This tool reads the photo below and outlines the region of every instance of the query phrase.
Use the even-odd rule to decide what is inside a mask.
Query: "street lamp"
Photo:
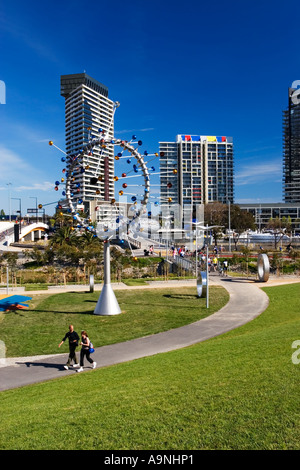
[[[11,189],[12,183],[7,183],[7,184],[9,191],[9,220],[11,223]]]
[[[206,308],[209,308],[209,280],[208,261],[209,249],[208,236],[208,232],[213,228],[222,227],[218,225],[207,226],[209,225],[203,226],[199,225],[199,223],[193,223],[196,225],[201,229],[206,232],[207,243],[206,244]],[[196,249],[197,251],[197,246]]]
[[[19,225],[19,233],[21,233],[21,223],[22,215],[21,202],[21,198],[10,198],[12,199],[19,200],[19,212],[20,216]]]
[[[228,220],[229,236],[229,244],[228,249],[229,247],[229,252],[231,252],[231,220],[230,203],[230,199],[228,199]]]
[[[203,223],[201,222],[192,222],[196,227],[196,280],[198,277],[198,229],[197,231],[198,227],[199,226]],[[202,228],[201,226],[200,228]]]
[[[30,197],[28,198],[32,198],[36,200],[36,223],[38,223],[38,208],[37,201],[37,197]]]
[[[171,220],[173,216],[171,215],[166,216],[161,218],[167,220],[167,223],[164,224],[164,228],[167,228],[166,247],[166,259],[168,263],[168,252],[169,238],[170,222],[170,218]]]

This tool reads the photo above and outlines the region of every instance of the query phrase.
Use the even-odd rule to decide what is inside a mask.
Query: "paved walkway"
[[[230,299],[227,305],[213,315],[189,325],[157,334],[121,343],[101,347],[96,349],[93,358],[97,363],[97,368],[108,366],[189,346],[206,340],[238,327],[252,320],[264,311],[268,305],[268,296],[259,288],[267,284],[231,278],[221,278],[217,276],[210,276],[210,285],[218,284],[226,288],[230,295]],[[71,369],[66,371],[63,367],[66,361],[67,353],[48,356],[36,356],[32,357],[3,359],[0,363],[0,391],[19,387],[60,377],[64,377],[76,373]],[[196,280],[183,282],[169,281],[168,286],[194,285],[196,290]],[[157,283],[149,287],[158,287]],[[122,288],[116,286],[113,288]],[[87,366],[86,370],[90,370]]]

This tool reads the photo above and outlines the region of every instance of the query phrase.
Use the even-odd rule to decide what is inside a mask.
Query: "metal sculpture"
[[[207,294],[207,278],[206,273],[205,271],[201,271],[200,273],[199,271],[197,282],[197,291],[198,297],[200,297],[205,298]]]
[[[109,132],[112,125],[113,118],[107,130],[99,129],[99,135],[97,137],[90,135],[89,141],[82,149],[78,155],[68,155],[60,149],[51,141],[48,142],[66,155],[62,160],[68,162],[68,171],[64,170],[65,176],[62,180],[65,185],[65,191],[61,194],[66,197],[66,202],[70,213],[79,229],[84,228],[100,238],[104,243],[104,284],[98,301],[94,311],[95,315],[113,315],[120,314],[121,310],[119,306],[111,285],[110,266],[110,240],[118,234],[118,238],[122,234],[126,237],[129,229],[134,232],[139,230],[139,219],[142,214],[146,212],[146,207],[149,199],[150,185],[150,174],[143,156],[139,153],[138,148],[142,145],[142,141],[138,141],[134,135],[130,142],[123,140],[109,137]],[[89,159],[95,146],[100,147],[101,151],[98,165],[93,178],[96,182],[101,180],[103,176],[99,174],[101,157],[106,158],[103,150],[112,145],[121,147],[121,151],[115,156],[116,161],[125,158],[130,165],[133,157],[136,162],[133,166],[132,170],[119,176],[114,176],[114,181],[123,180],[129,177],[142,177],[144,189],[142,195],[126,193],[126,190],[129,185],[124,182],[122,188],[119,192],[119,196],[123,196],[130,195],[133,206],[133,217],[130,219],[119,214],[108,223],[98,224],[96,230],[93,227],[90,219],[84,219],[76,209],[76,204],[84,202],[77,198],[74,186],[75,174],[84,173],[89,166]],[[113,198],[110,202],[115,208],[117,214],[120,210],[116,205],[116,200]],[[57,192],[60,182],[56,180],[54,188]],[[116,101],[114,107],[114,112],[120,104]],[[129,152],[129,156],[123,156],[123,152]],[[151,167],[151,171],[155,171],[155,167]],[[132,171],[136,174],[128,176]],[[145,150],[144,156],[149,156]],[[154,154],[154,158],[158,157],[158,154]],[[142,198],[138,202],[138,196]]]
[[[121,309],[119,305],[111,285],[110,265],[111,267],[110,258],[110,243],[107,239],[104,243],[104,283],[101,292],[101,294],[95,307],[94,314],[99,315],[105,316],[110,315],[116,315],[121,313]]]
[[[259,281],[263,282],[267,282],[269,278],[270,270],[269,258],[268,258],[267,254],[259,254],[257,261],[257,265]]]

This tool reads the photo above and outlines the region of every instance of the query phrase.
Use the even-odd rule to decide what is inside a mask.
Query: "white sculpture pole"
[[[94,312],[95,315],[116,315],[122,313],[111,285],[110,262],[110,243],[108,240],[104,242],[104,284],[102,288],[101,294],[96,305]]]

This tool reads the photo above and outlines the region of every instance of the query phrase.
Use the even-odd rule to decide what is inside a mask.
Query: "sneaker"
[[[73,368],[78,368],[81,366],[77,363],[76,362],[73,366]]]
[[[83,368],[81,367],[76,371],[78,372],[82,372],[83,370]]]
[[[93,362],[92,367],[94,370],[96,367],[97,363],[95,362]]]
[[[64,367],[63,365],[64,369],[68,370],[69,369],[68,365],[64,365]]]

